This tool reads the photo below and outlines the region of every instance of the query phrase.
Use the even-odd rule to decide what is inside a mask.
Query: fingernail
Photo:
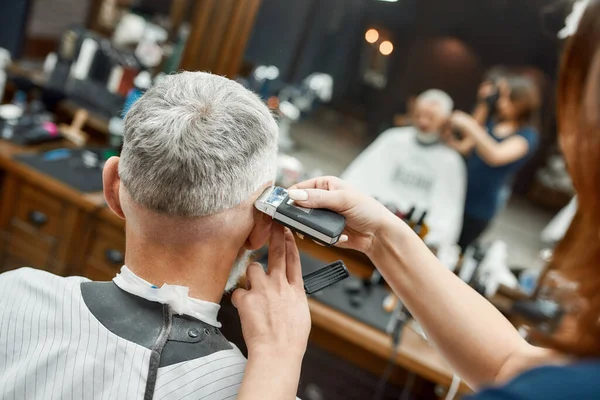
[[[347,235],[341,235],[338,241],[338,243],[343,243],[347,242],[349,238],[348,237]]]
[[[300,201],[304,201],[308,200],[308,194],[305,190],[293,189],[288,191],[288,193],[289,197],[293,200]]]

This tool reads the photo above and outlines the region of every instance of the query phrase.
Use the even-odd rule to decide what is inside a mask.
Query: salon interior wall
[[[84,25],[87,19],[92,0],[0,0],[0,46],[9,50],[13,58],[25,58],[40,59],[50,52],[55,51],[59,36],[71,25],[75,24]]]
[[[84,24],[87,18],[91,0],[34,0],[32,5],[28,28],[28,35],[34,37],[49,37],[58,38],[70,24]]]
[[[393,3],[371,0],[264,0],[259,11],[253,32],[247,47],[245,59],[255,64],[273,64],[277,66],[285,80],[297,80],[316,70],[330,73],[336,77],[336,93],[339,97],[352,96],[354,101],[361,101],[360,74],[355,66],[359,64],[360,52],[365,30],[373,26],[383,27],[394,35],[394,51],[391,57],[390,80],[383,97],[390,108],[395,108],[409,96],[435,84],[451,92],[459,107],[467,109],[471,106],[475,96],[474,90],[485,69],[496,64],[511,65],[535,65],[551,77],[556,74],[556,40],[544,34],[541,27],[540,9],[545,1],[513,0],[455,0],[451,1],[429,0],[404,0]],[[297,56],[298,45],[303,39],[303,29],[309,29],[298,65],[292,65]],[[448,61],[455,61],[458,78],[448,79]],[[316,2],[317,12],[310,12]]]
[[[255,65],[267,64],[278,66],[281,78],[287,83],[296,83],[312,72],[324,72],[332,75],[334,79],[334,98],[342,98],[348,90],[346,82],[353,80],[348,75],[352,67],[347,61],[356,47],[362,34],[360,24],[367,0],[308,0],[304,1],[288,0],[263,0],[257,16],[253,31],[245,52],[245,60]]]
[[[394,31],[399,33],[394,53],[401,52],[404,44],[408,44],[416,10],[416,0],[407,0],[396,3],[387,3],[370,0],[309,0],[300,2],[293,0],[263,0],[245,55],[246,60],[256,65],[263,64],[272,64],[277,66],[286,82],[297,82],[312,72],[318,71],[330,74],[334,79],[333,105],[356,114],[364,114],[364,106],[373,103],[376,93],[361,84],[360,61],[365,31],[374,20],[377,26],[384,25],[392,25]]]

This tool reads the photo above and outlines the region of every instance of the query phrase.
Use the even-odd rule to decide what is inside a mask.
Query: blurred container
[[[540,275],[540,271],[527,269],[529,270],[524,270],[521,274],[519,278],[519,286],[523,292],[529,295],[533,295],[537,287]]]
[[[0,48],[0,104],[4,97],[4,93],[7,76],[5,69],[7,68],[11,60],[11,56],[9,51],[3,48]]]
[[[281,186],[285,188],[289,187],[303,180],[304,172],[304,168],[301,162],[297,159],[288,155],[284,154],[280,154],[278,158],[277,172],[277,176],[276,181],[277,185]]]

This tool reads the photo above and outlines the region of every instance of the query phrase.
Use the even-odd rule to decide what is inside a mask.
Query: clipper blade
[[[307,295],[311,295],[324,289],[349,277],[349,273],[346,267],[342,261],[337,261],[322,268],[303,277],[304,281],[304,288]]]

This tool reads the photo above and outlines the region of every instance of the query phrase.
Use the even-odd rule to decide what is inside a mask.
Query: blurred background
[[[422,99],[417,96],[430,89],[442,90],[452,98],[455,109],[471,114],[481,102],[496,107],[478,93],[483,82],[491,82],[499,93],[500,79],[517,76],[530,80],[540,95],[535,124],[536,145],[502,185],[502,197],[489,224],[473,243],[478,246],[469,253],[480,263],[486,253],[493,253],[491,264],[500,271],[494,284],[530,295],[570,220],[574,191],[557,143],[555,97],[557,73],[564,40],[558,36],[575,2],[561,0],[46,0],[3,1],[0,5],[0,37],[3,104],[13,106],[0,111],[3,126],[0,153],[2,164],[0,270],[28,264],[65,274],[74,272],[108,280],[122,261],[122,229],[105,208],[100,195],[102,161],[120,150],[123,117],[129,107],[159,76],[184,69],[214,72],[237,80],[260,95],[277,116],[280,130],[279,184],[288,185],[310,176],[344,175],[350,165],[361,170],[361,154],[385,132],[401,135],[398,129],[414,126]],[[378,358],[369,369],[376,377],[384,373],[385,351],[374,355],[363,349],[336,365],[338,383],[330,390],[325,383],[304,384],[302,396],[307,399],[340,398],[370,398],[369,390],[355,388],[344,377],[346,365],[358,365],[360,359]],[[413,204],[394,202],[384,175],[374,168],[369,179],[383,182],[387,189],[371,193],[420,230],[436,212],[433,204],[454,202],[447,191]],[[448,168],[422,141],[399,142],[385,154],[402,168],[409,164],[436,164],[435,170]],[[434,390],[424,389],[415,398],[445,395],[450,378],[431,366],[429,374],[417,369],[417,375],[442,386]],[[456,177],[433,175],[431,183],[444,180],[464,194],[471,169],[468,156],[463,158],[467,168]],[[453,268],[467,252],[457,250],[454,242],[432,244]],[[324,363],[321,353],[308,353],[313,366]],[[392,379],[404,388],[412,375],[408,373]],[[319,374],[311,371],[305,382],[318,382]],[[66,160],[64,166],[43,164],[49,160]],[[81,236],[82,246],[66,245]],[[461,220],[464,200],[461,196],[459,203]],[[48,222],[56,214],[60,222]],[[435,145],[446,146],[439,137]]]

